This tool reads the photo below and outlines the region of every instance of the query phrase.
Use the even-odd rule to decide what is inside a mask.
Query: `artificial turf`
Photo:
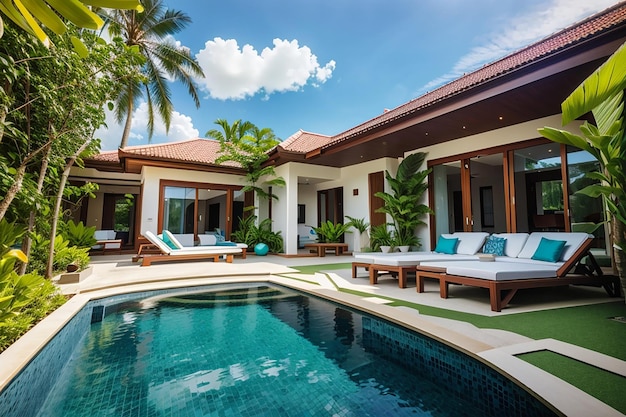
[[[391,306],[403,306],[419,310],[420,314],[435,316],[471,323],[477,327],[506,330],[534,339],[551,338],[599,352],[626,361],[626,322],[612,319],[626,316],[626,305],[622,299],[612,302],[598,304],[494,316],[490,317],[460,312],[389,298]],[[551,352],[535,352],[531,354],[519,355],[520,358],[564,380],[626,414],[626,378],[594,367]],[[295,267],[302,273],[311,274],[317,272],[350,268],[350,263]],[[339,290],[363,297],[371,297],[373,294],[343,289]]]

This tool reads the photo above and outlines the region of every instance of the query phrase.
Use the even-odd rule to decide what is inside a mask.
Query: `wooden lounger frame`
[[[491,310],[499,313],[508,304],[519,289],[564,286],[572,284],[577,285],[585,285],[602,286],[609,295],[615,297],[620,295],[619,283],[616,276],[610,275],[604,275],[592,254],[588,251],[593,239],[587,239],[570,259],[558,269],[555,278],[536,278],[499,281],[456,275],[445,274],[445,268],[436,267],[418,266],[416,270],[417,292],[424,292],[423,278],[434,278],[439,280],[441,298],[448,298],[450,283],[459,284],[489,289]],[[580,263],[588,255],[591,265],[587,265]],[[567,273],[573,269],[572,275]]]
[[[141,266],[149,266],[153,263],[158,262],[172,262],[179,261],[202,260],[207,260],[211,259],[215,262],[218,262],[221,256],[226,256],[226,263],[232,263],[233,261],[234,253],[199,253],[195,254],[191,253],[190,254],[174,255],[152,255],[142,256],[142,262]]]

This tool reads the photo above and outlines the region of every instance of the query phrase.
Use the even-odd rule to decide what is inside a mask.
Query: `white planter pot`
[[[380,246],[381,251],[384,253],[389,253],[391,250],[391,246]]]
[[[406,245],[401,246],[397,247],[399,248],[400,252],[408,252],[410,250],[410,246]]]

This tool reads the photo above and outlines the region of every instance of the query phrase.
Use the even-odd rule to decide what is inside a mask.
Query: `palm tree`
[[[191,22],[191,18],[181,11],[167,9],[161,0],[143,0],[144,11],[128,10],[129,11],[114,10],[107,15],[109,33],[114,36],[121,36],[129,47],[138,47],[145,60],[142,70],[144,77],[143,81],[132,81],[123,87],[116,101],[116,119],[121,123],[125,118],[125,125],[121,141],[120,148],[126,147],[131,126],[132,116],[137,100],[144,94],[148,105],[148,131],[151,138],[154,130],[155,107],[165,124],[167,130],[169,130],[173,108],[170,89],[167,82],[169,78],[179,81],[188,87],[188,91],[199,108],[200,103],[193,77],[204,77],[203,71],[188,49],[177,47],[170,36],[179,32]]]
[[[283,177],[277,177],[273,166],[264,164],[269,158],[267,152],[280,142],[271,128],[260,128],[248,121],[237,120],[230,124],[225,119],[218,119],[214,123],[221,126],[222,130],[214,129],[208,131],[205,136],[219,141],[221,146],[220,151],[221,155],[217,158],[216,163],[231,161],[238,163],[246,172],[246,182],[249,184],[242,188],[242,192],[253,191],[261,198],[269,198],[278,199],[275,195],[267,192],[258,184],[262,177],[270,178],[263,182],[263,186],[276,186],[281,187],[285,185]]]

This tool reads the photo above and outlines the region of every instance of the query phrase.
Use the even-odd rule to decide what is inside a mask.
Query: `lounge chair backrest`
[[[482,248],[486,239],[489,235],[489,233],[483,232],[456,232],[452,234],[442,234],[446,238],[457,238],[459,239],[456,251],[457,254],[466,255],[473,255],[480,251]]]
[[[147,238],[152,244],[156,246],[165,254],[170,254],[173,250],[159,238],[150,231],[144,231],[143,236]]]
[[[171,243],[179,249],[183,249],[184,247],[181,243],[176,237],[175,235],[168,231],[169,230],[164,229],[163,231],[163,235],[167,237]]]
[[[519,253],[518,258],[531,258],[535,253],[538,247],[542,237],[553,240],[558,240],[566,242],[561,256],[560,261],[565,262],[569,260],[576,252],[589,238],[593,238],[593,235],[581,232],[532,232],[529,236],[527,241],[520,253]]]
[[[529,233],[496,233],[498,234],[493,234],[493,236],[506,239],[504,248],[504,252],[505,256],[513,258],[517,257],[524,246],[529,236]]]
[[[216,245],[217,241],[216,235],[212,234],[200,234],[198,235],[200,242],[200,246],[212,246]]]
[[[187,233],[183,234],[173,234],[177,240],[181,245],[183,248],[196,246],[195,245],[195,237],[193,233]]]

